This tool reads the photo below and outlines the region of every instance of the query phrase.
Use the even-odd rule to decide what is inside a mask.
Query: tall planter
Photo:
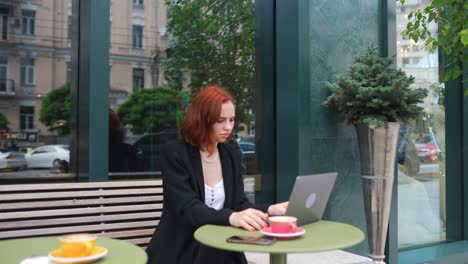
[[[397,142],[399,132],[400,124],[396,122],[388,122],[385,126],[381,127],[373,125],[360,124],[354,126],[356,127],[360,156],[361,172],[367,228],[370,256],[376,263],[384,263],[384,254],[386,238],[387,234],[392,192],[392,188],[394,179]]]

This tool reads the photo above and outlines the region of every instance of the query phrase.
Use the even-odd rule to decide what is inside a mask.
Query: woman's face
[[[235,116],[235,108],[233,103],[231,102],[227,102],[223,104],[222,103],[220,116],[218,120],[218,121],[213,124],[213,131],[217,142],[224,142],[227,140],[231,133],[234,126]]]

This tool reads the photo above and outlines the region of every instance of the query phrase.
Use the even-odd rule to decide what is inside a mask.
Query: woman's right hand
[[[229,222],[231,226],[243,228],[250,231],[259,230],[267,226],[266,221],[268,218],[268,214],[262,212],[262,211],[255,209],[249,208],[242,211],[232,213],[229,218]]]

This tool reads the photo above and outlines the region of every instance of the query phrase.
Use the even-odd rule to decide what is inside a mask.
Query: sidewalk
[[[371,264],[373,263],[371,259],[358,255],[339,250],[317,253],[290,254],[288,254],[287,258],[288,264],[308,264],[312,263],[317,264]],[[246,252],[245,254],[249,264],[269,264],[269,255],[266,253],[258,253]]]

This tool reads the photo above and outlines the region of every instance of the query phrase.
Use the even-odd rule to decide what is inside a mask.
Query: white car
[[[26,167],[26,161],[24,153],[17,151],[13,151],[9,149],[5,148],[0,148],[0,169],[7,169],[18,170],[22,168]]]
[[[69,162],[69,158],[70,154],[68,145],[43,145],[45,146],[38,147],[34,149],[30,152],[25,155],[27,163],[27,168],[55,168],[59,167],[61,161],[64,160]]]

